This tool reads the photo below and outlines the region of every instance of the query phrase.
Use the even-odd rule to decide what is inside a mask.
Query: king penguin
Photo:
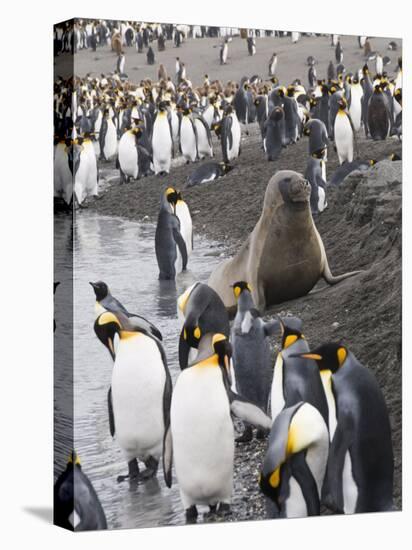
[[[323,483],[327,465],[329,446],[329,434],[325,421],[317,409],[308,403],[300,402],[285,409],[279,414],[274,422],[270,433],[268,446],[259,479],[260,488],[267,498],[267,511],[268,517],[275,518],[283,517],[292,518],[319,515]]]
[[[256,308],[252,297],[250,285],[244,281],[239,281],[232,286],[237,302],[237,311],[231,331],[231,342],[233,350],[233,363],[237,392],[266,412],[269,405],[269,398],[272,373],[271,352],[268,337],[279,332],[280,325],[278,320],[265,322]],[[246,424],[243,434],[235,440],[239,442],[247,442],[253,438],[252,425]],[[256,437],[260,440],[266,435],[264,431],[258,430]]]
[[[394,463],[389,416],[384,397],[373,373],[361,364],[350,350],[341,343],[332,342],[298,355],[306,360],[317,363],[328,398],[330,419],[329,426],[331,440],[323,502],[334,511],[347,514],[393,510],[393,479]]]
[[[342,97],[338,102],[338,111],[335,119],[334,128],[334,136],[337,153],[340,164],[353,161],[354,151],[354,128],[348,112],[347,111],[347,101]]]
[[[285,116],[282,107],[278,106],[273,109],[263,125],[263,145],[268,161],[274,161],[278,159],[281,153],[282,149],[286,147],[285,130]]]
[[[187,524],[196,522],[198,514],[197,505],[209,506],[210,513],[229,514],[233,487],[234,443],[234,431],[231,413],[263,429],[271,428],[270,418],[257,407],[231,391],[229,369],[231,354],[231,346],[224,335],[207,333],[201,337],[195,362],[179,374],[172,397],[170,421],[170,429],[166,432],[164,442],[163,462],[165,481],[169,488],[172,484],[172,461],[174,465]]]
[[[170,187],[166,190],[167,200],[171,205],[174,213],[180,221],[180,232],[185,242],[186,247],[187,257],[189,260],[193,247],[193,227],[192,220],[189,208],[187,204],[183,199],[180,191]],[[177,248],[178,254],[177,266],[176,268],[178,272],[182,269],[182,257],[179,248]]]
[[[114,360],[111,385],[108,398],[109,422],[111,435],[115,436],[128,464],[128,475],[118,476],[118,483],[128,478],[134,482],[152,477],[156,474],[162,450],[164,434],[170,422],[170,406],[172,390],[172,384],[165,353],[160,341],[144,330],[137,330],[125,315],[106,311],[95,320],[94,329],[97,337],[108,349]],[[138,460],[144,462],[146,469],[140,474]],[[111,354],[116,336],[118,340],[115,356]]]
[[[171,164],[173,143],[172,138],[172,130],[167,111],[167,106],[165,102],[159,102],[158,109],[154,121],[152,133],[153,167],[156,175],[169,173]]]
[[[192,111],[189,107],[185,106],[182,113],[182,116],[180,120],[179,132],[180,150],[187,163],[196,161],[198,157],[198,153],[197,132],[195,123],[192,115]]]
[[[373,140],[385,140],[389,135],[391,126],[390,115],[387,98],[383,92],[381,85],[377,84],[370,98],[368,106],[368,124],[369,132]]]
[[[178,299],[178,315],[183,321],[183,325],[180,333],[179,346],[179,360],[180,368],[183,370],[195,356],[201,336],[209,332],[218,332],[224,334],[228,339],[230,332],[229,317],[226,309],[218,294],[210,287],[203,283],[195,283],[188,288]]]
[[[107,529],[107,523],[104,511],[94,488],[87,475],[83,472],[79,457],[74,450],[70,456],[66,468],[57,479],[54,486],[54,524],[60,527],[74,531],[98,530]]]
[[[178,272],[177,268],[179,261],[178,249],[180,253],[182,271],[186,270],[188,258],[186,244],[184,239],[180,231],[180,222],[178,218],[175,214],[169,198],[176,191],[169,187],[161,196],[161,203],[155,235],[155,246],[156,256],[159,268],[159,279],[168,280],[174,280]]]
[[[109,108],[104,110],[103,116],[99,134],[100,154],[100,158],[104,160],[108,161],[112,160],[115,156],[117,152],[118,145],[117,138],[117,132],[116,127],[110,114]]]
[[[314,406],[320,412],[327,425],[328,421],[328,407],[318,368],[314,361],[309,363],[300,358],[292,357],[293,354],[309,352],[309,346],[302,332],[302,321],[296,317],[282,317],[280,320],[282,336],[281,350],[278,354],[275,365],[271,390],[271,411],[272,417],[274,421],[283,408],[293,406],[300,401],[304,401]]]

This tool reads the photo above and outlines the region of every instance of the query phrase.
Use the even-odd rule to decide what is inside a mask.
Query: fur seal
[[[230,312],[235,309],[236,303],[232,287],[237,281],[248,281],[252,288],[252,296],[257,308],[263,310],[267,307],[306,295],[315,285],[322,276],[330,286],[361,272],[359,271],[350,272],[334,277],[329,268],[324,245],[311,216],[310,203],[311,185],[301,174],[287,170],[277,172],[269,181],[265,194],[263,208],[261,216],[252,232],[234,257],[223,262],[213,271],[208,283],[219,295]]]

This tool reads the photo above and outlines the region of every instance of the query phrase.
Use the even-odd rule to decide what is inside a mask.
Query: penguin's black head
[[[282,345],[282,349],[285,349],[291,345],[299,339],[304,338],[302,331],[302,321],[297,317],[283,317],[279,318],[281,329]]]
[[[68,470],[70,467],[70,469],[76,466],[80,468],[81,468],[81,463],[79,458],[75,450],[72,450],[72,451],[68,459],[67,466]]]
[[[96,300],[99,301],[104,300],[102,299],[106,298],[109,293],[109,289],[107,285],[107,284],[102,281],[99,281],[95,283],[91,282],[89,283],[93,288],[96,296]]]
[[[59,281],[55,282],[54,283],[54,293],[55,293],[57,288],[60,283]]]
[[[302,358],[315,360],[318,366],[320,371],[329,370],[334,374],[344,363],[348,354],[347,348],[340,342],[330,342],[322,345],[306,353],[293,355],[290,357],[302,357]]]
[[[166,198],[169,203],[170,203],[174,208],[178,200],[181,200],[181,195],[180,191],[175,189],[176,188],[169,187],[166,191]]]
[[[220,164],[224,173],[227,173],[233,169],[233,166],[228,163],[222,162]]]
[[[342,110],[346,109],[347,104],[346,100],[342,97],[338,102],[339,109]]]
[[[376,84],[374,88],[375,93],[379,93],[378,94],[382,92],[382,88],[381,84]]]
[[[184,325],[183,332],[183,338],[191,348],[198,348],[199,343],[202,336],[202,332],[199,326],[192,324],[188,323]]]
[[[393,153],[392,155],[391,153],[390,159],[393,161],[397,161],[401,160],[401,157],[397,154]]]
[[[289,86],[287,89],[287,96],[290,97],[294,97],[295,90],[294,86]]]
[[[165,101],[160,101],[158,107],[159,111],[161,112],[165,112],[167,109],[167,105]]]
[[[269,80],[274,84],[277,84],[278,82],[278,78],[274,76]]]
[[[108,350],[113,360],[115,360],[114,339],[116,332],[118,335],[122,328],[121,324],[118,318],[114,313],[106,311],[99,315],[95,322],[94,327],[95,334],[98,338]]]
[[[238,281],[240,282],[235,282],[233,285],[233,291],[236,298],[240,298],[239,297],[242,293],[244,291],[252,292],[252,289],[248,282],[242,281]]]
[[[369,160],[369,162],[370,166],[374,166],[377,162],[376,160],[373,159]]]

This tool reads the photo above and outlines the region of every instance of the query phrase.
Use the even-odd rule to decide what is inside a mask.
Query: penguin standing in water
[[[179,341],[179,365],[182,370],[186,368],[190,362],[194,359],[201,337],[208,332],[218,332],[224,334],[228,339],[230,332],[229,317],[226,309],[218,294],[208,285],[201,283],[196,283],[188,288],[178,299],[178,315],[184,319]]]
[[[95,293],[96,300],[95,309],[96,318],[102,313],[106,311],[117,314],[118,312],[127,317],[134,327],[143,331],[148,332],[160,340],[162,340],[162,335],[155,325],[142,316],[128,311],[123,304],[112,295],[108,286],[105,282],[101,281],[88,283],[92,286]]]
[[[228,51],[228,40],[226,37],[225,40],[223,42],[220,47],[219,54],[220,64],[223,65],[227,63]]]
[[[223,162],[228,163],[240,155],[241,147],[241,128],[235,111],[232,106],[227,106],[223,119],[218,123],[214,124],[215,131],[220,133],[221,144],[223,157]]]
[[[155,174],[169,174],[172,156],[173,141],[172,138],[172,128],[168,116],[166,103],[162,101],[158,105],[158,110],[155,116],[152,133],[153,167],[154,165]]]
[[[390,114],[387,98],[383,92],[381,85],[377,84],[370,98],[368,106],[368,126],[370,134],[373,140],[384,140],[389,136],[391,127]]]
[[[298,355],[305,360],[317,362],[328,397],[331,422],[329,427],[331,439],[323,502],[334,511],[347,514],[386,511],[393,510],[393,477],[394,463],[389,416],[384,397],[372,372],[361,364],[350,350],[340,343],[333,342],[321,345],[317,348]]]
[[[147,53],[147,64],[150,65],[154,65],[155,63],[155,55],[153,50],[151,46],[149,46]]]
[[[286,147],[285,134],[285,117],[282,107],[275,107],[271,112],[264,124],[263,135],[263,145],[268,161],[274,161],[278,159],[283,148]]]
[[[275,76],[276,72],[278,58],[276,53],[273,53],[269,61],[268,70],[268,75],[271,77]]]
[[[173,207],[169,201],[169,198],[172,194],[169,189],[162,193],[160,210],[158,218],[155,236],[155,246],[156,256],[159,268],[159,279],[174,280],[177,273],[177,262],[179,258],[177,250],[179,250],[182,264],[182,271],[186,270],[188,259],[186,245],[185,241],[180,231],[180,224],[179,220],[173,211]]]
[[[180,373],[173,391],[170,420],[170,429],[165,433],[163,459],[165,482],[169,488],[172,484],[172,461],[174,466],[187,523],[195,523],[198,515],[197,505],[209,506],[210,513],[229,514],[233,487],[234,445],[234,431],[231,413],[263,429],[271,428],[270,418],[254,405],[230,390],[230,380],[229,367],[231,355],[231,347],[224,335],[207,333],[201,338],[196,359],[192,365]]]
[[[170,187],[166,191],[167,200],[171,205],[174,213],[180,221],[180,232],[185,242],[187,255],[187,259],[188,261],[193,248],[193,233],[192,220],[189,208],[187,204],[183,199],[180,191]],[[182,257],[179,248],[177,249],[178,257],[175,270],[178,272],[182,269]]]
[[[276,418],[271,429],[268,446],[259,478],[259,485],[261,490],[267,498],[267,512],[269,518],[293,518],[320,515],[320,507],[323,483],[327,466],[329,446],[329,435],[327,426],[320,412],[310,404],[301,401],[294,405],[283,410]]]
[[[111,385],[108,402],[110,430],[121,448],[128,464],[128,474],[117,477],[118,483],[127,479],[134,482],[151,478],[156,475],[161,454],[164,434],[169,425],[172,384],[165,354],[161,342],[146,331],[135,329],[127,317],[120,313],[104,312],[95,320],[94,329],[97,337],[108,349],[114,361]],[[146,469],[141,473],[139,469],[138,460],[144,462]],[[112,353],[115,337],[118,339],[115,355]]]
[[[283,409],[295,405],[301,401],[307,402],[316,408],[320,413],[327,426],[329,413],[325,394],[318,368],[315,361],[308,362],[301,358],[294,356],[299,353],[305,353],[309,351],[309,346],[302,332],[302,321],[295,317],[282,317],[280,320],[282,336],[281,350],[278,354],[275,365],[271,390],[271,408],[272,420],[274,420]]]
[[[84,200],[88,196],[98,196],[98,174],[97,161],[93,144],[89,137],[78,137],[73,146],[78,152],[77,160],[74,167],[74,196],[78,205],[81,206]]]
[[[100,158],[103,160],[109,161],[113,159],[116,155],[118,147],[117,136],[117,132],[116,127],[110,114],[109,109],[105,109],[103,116],[99,135],[100,153]]]
[[[107,529],[107,523],[104,511],[94,488],[87,475],[83,471],[77,452],[73,451],[70,456],[65,470],[57,479],[54,486],[54,524],[60,527],[73,531],[77,531],[98,530]]]
[[[327,207],[326,194],[326,188],[327,184],[323,174],[325,161],[321,158],[316,158],[316,152],[314,155],[309,157],[305,173],[305,177],[311,185],[311,191],[310,202],[312,214],[317,214],[322,212]]]
[[[187,165],[190,161],[195,162],[198,158],[197,130],[192,114],[192,110],[186,106],[183,110],[180,121],[179,132],[179,140],[181,153],[186,160]]]
[[[334,127],[334,136],[337,153],[339,159],[339,163],[342,164],[345,162],[352,162],[354,154],[354,130],[350,116],[346,109],[347,107],[347,101],[342,97],[337,104],[339,108],[336,117]]]
[[[268,337],[279,332],[279,321],[264,322],[254,303],[249,284],[244,281],[239,281],[232,286],[237,302],[237,311],[231,331],[231,342],[233,350],[233,362],[236,384],[236,391],[241,395],[267,412],[269,401],[270,387],[272,375],[271,352]],[[237,442],[249,442],[253,437],[252,425],[246,424],[243,434],[236,439]],[[265,431],[259,430],[256,435],[257,439],[265,438]]]

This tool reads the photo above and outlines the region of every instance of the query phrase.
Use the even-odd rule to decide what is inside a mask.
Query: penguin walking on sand
[[[77,453],[73,451],[70,456],[65,470],[60,475],[57,479],[54,486],[54,508],[53,513],[55,525],[73,531],[82,531],[107,529],[107,523],[104,511],[97,494],[91,482],[83,470]]]
[[[340,40],[338,40],[336,45],[335,52],[335,56],[336,62],[337,64],[341,64],[343,61],[343,50],[341,45]]]
[[[176,476],[187,523],[195,523],[198,515],[197,505],[208,505],[211,514],[226,515],[230,513],[230,506],[233,487],[234,447],[234,430],[231,414],[264,429],[270,428],[271,424],[270,418],[260,409],[232,391],[229,369],[231,354],[231,347],[224,335],[208,333],[201,337],[196,361],[180,373],[173,391],[170,420],[170,428],[166,433],[164,441],[163,463],[165,482],[168,487],[172,486],[172,462],[174,463]]]
[[[278,159],[283,148],[286,148],[285,131],[285,116],[282,107],[275,107],[271,112],[264,124],[263,129],[263,146],[268,161],[274,161]]]
[[[190,162],[195,162],[198,158],[198,141],[196,125],[192,115],[192,110],[187,106],[183,109],[181,119],[180,117],[179,136],[180,150],[183,156],[186,160],[186,165]]]
[[[177,265],[179,258],[181,258],[181,271],[186,270],[188,258],[185,240],[180,231],[180,223],[178,218],[174,213],[172,205],[169,199],[175,191],[168,188],[161,196],[161,205],[158,218],[155,235],[155,249],[157,261],[159,269],[159,280],[174,280],[178,272]],[[179,249],[180,256],[177,254]]]
[[[329,452],[329,435],[327,426],[320,412],[310,404],[300,401],[294,405],[284,409],[276,418],[271,429],[266,453],[259,477],[259,487],[267,499],[266,509],[268,518],[295,518],[320,515],[320,510],[322,490],[327,467]]]
[[[313,64],[309,67],[308,74],[308,80],[309,86],[310,88],[314,88],[316,86],[317,80],[317,74],[316,69]]]
[[[189,258],[193,248],[193,227],[192,220],[189,208],[187,204],[184,200],[180,191],[171,187],[166,190],[167,200],[171,205],[174,213],[180,222],[180,232],[185,242],[187,255],[187,261]],[[180,253],[179,247],[177,248],[178,258],[176,264],[176,269],[178,273],[182,268],[182,257]]]
[[[131,324],[129,319],[121,313],[104,312],[95,320],[94,329],[98,338],[108,350],[114,361],[111,384],[108,399],[110,434],[116,436],[116,440],[122,450],[128,465],[128,474],[119,476],[116,481],[121,482],[127,479],[135,483],[141,480],[146,480],[156,475],[163,445],[164,434],[170,422],[170,406],[172,390],[172,384],[162,343],[146,331],[137,329]],[[147,468],[140,472],[138,461],[142,461]],[[117,339],[116,354],[112,354],[115,338]]]
[[[167,81],[167,72],[163,64],[161,64],[159,65],[158,74],[158,78],[159,82],[161,80]]]
[[[389,136],[391,127],[390,112],[388,102],[388,100],[383,91],[381,85],[377,84],[369,100],[368,109],[368,127],[370,135],[373,140],[384,140]]]
[[[383,60],[382,56],[378,53],[377,52],[375,60],[376,74],[378,75],[382,75],[383,71]]]
[[[227,63],[228,53],[228,39],[226,38],[220,46],[219,55],[220,64],[223,65]]]
[[[155,325],[142,316],[128,311],[122,303],[112,295],[108,286],[104,281],[89,282],[94,291],[96,299],[95,308],[95,314],[96,318],[102,313],[106,311],[117,314],[118,312],[127,317],[134,327],[143,331],[148,332],[160,340],[162,340],[162,335]]]
[[[347,111],[347,101],[342,97],[338,102],[338,112],[335,119],[334,128],[334,137],[339,163],[342,164],[345,162],[352,162],[354,155],[354,128],[348,112]]]
[[[127,77],[127,75],[125,73],[125,56],[123,52],[120,52],[118,56],[116,67],[118,73],[120,77]]]
[[[155,55],[153,50],[151,46],[149,46],[147,53],[147,64],[150,65],[154,65],[155,63]]]
[[[229,317],[226,309],[218,294],[210,287],[206,284],[200,283],[195,283],[188,288],[178,299],[178,316],[183,320],[179,341],[179,365],[182,370],[186,368],[195,358],[198,347],[201,337],[209,332],[218,332],[224,334],[228,339],[230,332]]]
[[[252,37],[248,37],[247,40],[247,45],[248,53],[251,57],[252,56],[256,54],[256,43],[254,38]]]
[[[152,134],[153,165],[155,174],[168,174],[170,170],[173,144],[171,123],[168,116],[167,107],[166,102],[160,101],[153,125]]]
[[[271,352],[268,337],[279,332],[279,321],[264,322],[259,312],[256,308],[252,297],[250,285],[244,281],[239,281],[232,286],[237,302],[237,311],[232,328],[230,341],[233,349],[233,362],[236,384],[236,391],[241,395],[267,412],[269,401],[270,388],[272,373]],[[245,428],[242,434],[235,440],[239,442],[248,442],[254,437],[251,424],[245,424]],[[259,430],[256,435],[257,439],[265,438],[265,431]]]
[[[282,337],[281,350],[278,354],[274,369],[271,390],[271,412],[273,421],[283,409],[295,405],[301,401],[309,403],[319,411],[325,422],[328,426],[328,406],[318,367],[314,361],[310,363],[294,356],[294,354],[308,352],[310,348],[302,332],[302,321],[296,317],[281,317],[280,321]]]
[[[341,343],[331,342],[322,345],[308,352],[300,353],[299,357],[311,362],[315,361],[320,371],[329,403],[330,421],[329,426],[331,442],[324,491],[323,502],[334,512],[347,514],[386,511],[393,510],[393,484],[394,462],[389,415],[383,394],[372,371],[361,364],[350,350]]]
[[[273,53],[269,61],[268,68],[268,76],[272,77],[275,76],[276,72],[278,58],[276,53]]]

